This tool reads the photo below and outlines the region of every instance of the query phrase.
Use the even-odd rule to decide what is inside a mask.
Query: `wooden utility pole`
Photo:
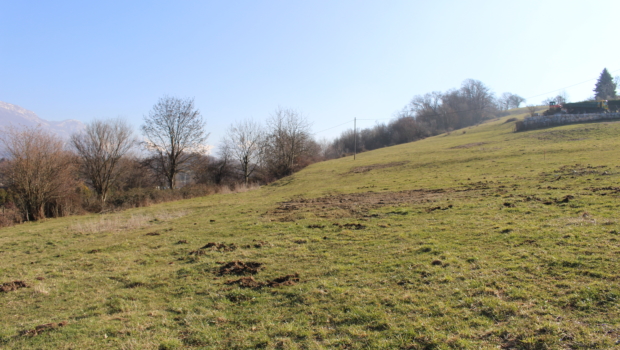
[[[356,116],[354,119],[354,161],[356,158],[356,146],[357,140],[356,123]]]

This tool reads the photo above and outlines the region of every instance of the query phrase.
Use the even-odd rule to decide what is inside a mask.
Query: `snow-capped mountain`
[[[16,105],[0,101],[0,128],[5,128],[12,125],[17,128],[24,127],[34,127],[39,126],[45,130],[56,134],[64,139],[68,139],[71,134],[84,130],[85,125],[81,122],[76,120],[52,121],[48,121],[40,118],[33,112]]]

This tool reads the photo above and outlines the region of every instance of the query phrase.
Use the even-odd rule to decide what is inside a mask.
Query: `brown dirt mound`
[[[202,250],[208,249],[223,252],[228,252],[233,251],[237,249],[237,246],[233,243],[227,245],[226,243],[219,243],[211,242],[200,248]]]
[[[259,289],[265,287],[274,287],[289,286],[296,285],[300,281],[299,276],[296,272],[295,274],[288,275],[276,278],[275,279],[266,281],[267,282],[256,281],[253,276],[242,277],[242,278],[235,280],[230,280],[225,283],[231,285],[236,284],[242,288],[246,288]]]
[[[358,223],[348,223],[343,225],[342,226],[342,227],[350,229],[360,230],[365,228],[367,227],[363,225]]]
[[[426,212],[432,212],[436,210],[447,210],[453,208],[453,205],[448,205],[448,206],[443,208],[439,206],[428,208],[427,207]]]
[[[298,273],[295,273],[295,274],[283,276],[270,281],[267,281],[267,285],[270,287],[289,286],[294,285],[300,281]]]
[[[150,232],[145,235],[147,236],[156,236],[161,235],[160,233],[156,232]]]
[[[363,173],[368,172],[372,170],[378,169],[382,169],[387,168],[400,166],[405,164],[409,162],[396,162],[380,164],[375,164],[367,166],[356,167],[352,169],[351,170],[348,174],[353,173]]]
[[[14,282],[9,282],[1,284],[0,286],[0,290],[1,292],[5,292],[14,291],[18,289],[23,288],[29,287],[29,286],[26,282],[22,281],[12,281]]]
[[[255,274],[259,272],[263,268],[262,265],[264,264],[257,262],[249,262],[233,261],[225,264],[218,269],[217,274],[220,275],[236,275]]]
[[[62,322],[58,323],[50,323],[36,326],[34,329],[26,330],[22,331],[21,334],[23,336],[35,336],[47,331],[62,327],[68,324],[67,320]]]
[[[271,246],[270,242],[258,240],[253,240],[254,244],[252,245],[256,248],[260,248],[264,246]]]
[[[353,216],[362,218],[372,216],[367,213],[371,210],[387,206],[395,206],[403,203],[412,204],[421,204],[435,201],[440,199],[449,192],[451,197],[455,197],[455,190],[434,189],[436,190],[411,190],[396,192],[367,192],[335,195],[326,197],[314,198],[297,198],[289,201],[278,203],[280,205],[272,211],[268,211],[265,215],[280,217],[287,217],[296,211],[320,213],[319,217],[328,218],[340,218]]]
[[[270,242],[259,240],[253,240],[253,244],[249,244],[242,246],[243,248],[248,249],[253,248],[251,247],[257,248],[261,248],[265,246],[270,247],[273,245],[269,243]]]

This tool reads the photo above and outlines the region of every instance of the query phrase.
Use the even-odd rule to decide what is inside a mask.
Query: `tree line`
[[[512,93],[505,93],[497,97],[480,81],[468,79],[457,89],[415,96],[390,122],[359,130],[347,130],[331,142],[318,143],[311,134],[311,125],[304,113],[288,108],[277,108],[263,124],[251,119],[235,122],[228,128],[216,154],[209,154],[205,121],[192,100],[167,96],[161,97],[144,118],[140,128],[142,139],[138,140],[130,126],[121,119],[96,120],[86,124],[85,131],[72,135],[68,143],[38,128],[8,129],[0,137],[6,153],[0,164],[1,183],[0,198],[4,213],[0,225],[85,212],[100,212],[204,195],[225,191],[243,190],[256,185],[265,184],[289,175],[314,162],[352,154],[357,138],[357,151],[364,151],[409,142],[472,125],[505,114],[507,110],[520,107],[525,99]]]
[[[141,127],[142,141],[138,140],[131,127],[121,119],[95,120],[87,124],[83,132],[73,134],[67,142],[40,128],[9,128],[0,135],[5,154],[0,163],[0,181],[4,187],[0,191],[0,202],[3,206],[1,225],[86,212],[95,212],[148,205],[154,203],[205,195],[218,192],[245,189],[255,184],[264,184],[288,175],[313,162],[320,160],[320,147],[310,135],[310,124],[304,114],[292,109],[278,108],[270,117],[264,126],[252,120],[246,120],[230,126],[216,156],[208,155],[206,124],[201,114],[194,104],[194,100],[163,96],[144,117]]]
[[[462,84],[460,88],[449,90],[445,92],[433,92],[415,96],[390,122],[377,124],[373,127],[355,131],[349,129],[332,141],[326,151],[327,158],[335,158],[353,153],[356,146],[358,152],[415,141],[431,136],[478,124],[486,120],[505,115],[509,109],[518,108],[525,102],[524,97],[511,93],[504,93],[498,97],[493,94],[489,88],[480,81],[467,78]]]

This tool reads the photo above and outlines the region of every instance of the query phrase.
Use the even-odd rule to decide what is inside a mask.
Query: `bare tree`
[[[59,202],[63,197],[70,193],[74,184],[74,157],[64,149],[64,144],[61,139],[38,128],[28,128],[20,130],[9,128],[1,137],[8,161],[3,162],[3,175],[9,187],[14,194],[19,208],[26,221],[43,219],[49,206],[55,202]]]
[[[567,102],[569,98],[567,93],[565,92],[567,91],[562,90],[559,94],[553,97],[548,98],[542,101],[542,104],[547,106],[551,104],[563,104]]]
[[[205,142],[208,136],[204,129],[205,124],[199,111],[194,108],[194,99],[181,99],[173,97],[164,96],[154,105],[148,116],[144,116],[144,123],[141,128],[147,140],[146,145],[148,150],[153,153],[157,168],[166,179],[169,187],[174,188],[176,183],[175,178],[178,173],[188,169],[192,159],[198,154],[206,153],[207,149]]]
[[[525,102],[527,100],[526,99],[520,96],[515,94],[511,94],[508,99],[510,108],[519,108],[521,104]]]
[[[120,119],[106,121],[96,120],[88,124],[83,132],[71,135],[71,143],[80,157],[81,161],[81,169],[85,177],[90,183],[97,194],[102,205],[105,203],[109,190],[116,182],[120,175],[119,163],[122,157],[128,153],[134,145],[134,141],[132,137],[132,131],[128,124]]]
[[[267,120],[267,131],[264,155],[263,159],[271,176],[278,178],[292,174],[297,169],[297,162],[302,155],[307,152],[308,142],[311,139],[310,134],[310,125],[306,118],[300,113],[292,109],[288,109],[278,108],[271,117]]]
[[[498,100],[498,106],[500,110],[506,110],[514,108],[519,108],[520,105],[525,102],[524,98],[518,95],[507,92],[506,92],[502,94],[502,95]]]
[[[264,147],[264,133],[262,127],[257,123],[252,120],[245,120],[229,127],[224,142],[223,149],[238,161],[240,165],[245,184],[247,185],[250,177],[254,172],[258,166],[261,158]]]
[[[530,115],[531,116],[535,116],[536,114],[537,106],[529,105],[527,105],[527,109]]]

